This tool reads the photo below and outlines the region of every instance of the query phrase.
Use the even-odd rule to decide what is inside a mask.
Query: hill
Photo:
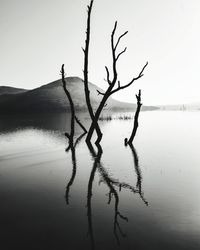
[[[6,86],[0,86],[0,95],[9,94],[17,94],[26,92],[27,90],[19,88],[17,88]]]
[[[55,81],[32,90],[26,90],[7,87],[7,92],[4,86],[0,88],[0,113],[37,113],[45,113],[64,112],[70,109],[68,100],[63,90],[62,84],[61,80]],[[84,87],[83,80],[77,77],[67,77],[66,79],[67,87],[73,99],[76,110],[87,110],[85,100]],[[112,110],[122,110],[133,109],[135,108],[135,104],[120,102],[110,98],[107,103],[105,109]],[[94,109],[97,108],[102,96],[98,95],[96,90],[103,91],[95,85],[91,83],[89,83],[91,102]],[[155,107],[144,107],[144,109],[151,109]]]

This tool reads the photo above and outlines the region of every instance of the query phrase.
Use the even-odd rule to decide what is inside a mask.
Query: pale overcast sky
[[[89,80],[102,88],[106,88],[104,65],[111,66],[110,36],[115,20],[118,20],[118,34],[127,30],[129,31],[128,35],[122,40],[121,47],[128,46],[127,52],[123,56],[118,66],[121,83],[125,83],[135,75],[136,76],[147,60],[149,64],[144,73],[144,77],[138,81],[130,88],[114,97],[123,101],[135,102],[135,93],[141,87],[143,94],[143,104],[160,104],[200,102],[200,0],[95,0],[92,13],[92,24]],[[0,85],[6,85],[31,89],[55,80],[59,78],[59,72],[62,62],[66,67],[67,76],[83,76],[83,53],[81,49],[84,44],[87,13],[86,7],[90,0],[0,0]]]

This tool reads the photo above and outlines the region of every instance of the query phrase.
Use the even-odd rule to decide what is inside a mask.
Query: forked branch
[[[127,31],[125,32],[121,35],[120,35],[114,48],[116,50],[119,44],[121,39],[129,32]]]
[[[104,95],[106,94],[102,92],[98,90],[97,90],[98,95]]]
[[[109,97],[116,92],[126,88],[130,86],[132,84],[137,80],[143,76],[143,73],[145,69],[148,64],[148,62],[146,63],[140,72],[138,76],[133,78],[130,82],[124,85],[121,85],[119,80],[118,79],[117,63],[122,54],[126,53],[126,46],[122,51],[118,53],[117,49],[122,38],[128,33],[127,31],[118,37],[116,44],[115,41],[115,35],[117,27],[117,20],[114,25],[114,27],[111,34],[111,41],[112,61],[112,75],[113,77],[111,81],[110,76],[111,75],[109,70],[108,67],[105,67],[106,71],[107,80],[108,84],[108,88],[107,89],[104,93],[98,90],[97,91],[98,95],[102,95],[103,96],[101,101],[94,115],[94,120],[93,120],[88,133],[87,138],[88,142],[90,140],[95,128],[95,123],[98,123],[99,118],[102,111]],[[101,141],[101,137],[98,137],[96,143],[98,143]]]
[[[119,87],[115,89],[110,92],[110,96],[111,95],[119,91],[128,87],[133,84],[136,80],[140,79],[143,75],[143,73],[148,64],[148,62],[145,63],[147,64],[145,64],[140,72],[137,77],[135,77],[127,84],[121,86],[117,86]]]
[[[117,61],[122,54],[126,52],[127,48],[126,46],[123,51],[122,51],[117,55],[116,60]]]

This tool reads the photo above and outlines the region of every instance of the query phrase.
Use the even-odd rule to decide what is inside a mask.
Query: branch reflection
[[[97,144],[97,154],[95,151],[91,143],[87,143],[88,148],[92,157],[94,161],[92,169],[90,175],[88,184],[87,199],[87,208],[88,226],[88,234],[90,238],[91,245],[91,249],[95,249],[95,245],[93,229],[92,218],[92,203],[91,201],[92,197],[92,193],[93,183],[95,175],[97,169],[100,164],[101,158],[103,152],[101,147],[100,144]]]
[[[76,147],[80,142],[86,134],[86,132],[85,132],[77,138],[75,142],[76,143],[70,143],[66,149],[66,153],[67,152],[71,151],[72,170],[72,174],[70,179],[66,187],[65,198],[67,206],[69,203],[69,195],[70,189],[73,184],[76,174],[77,169],[76,158],[76,154],[75,149]]]
[[[136,186],[138,189],[139,194],[141,198],[145,204],[146,205],[148,206],[149,203],[148,202],[144,197],[144,195],[142,191],[142,175],[141,170],[139,164],[139,158],[137,153],[133,145],[134,144],[129,144],[129,146],[131,150],[133,157],[135,170],[137,177],[137,182]]]
[[[114,187],[115,184],[118,184],[120,187],[120,183],[116,181],[114,183],[113,181],[109,176],[109,175],[106,170],[102,165],[103,164],[99,164],[99,168],[98,169],[101,175],[102,181],[107,185],[110,190],[109,191],[109,199],[108,204],[110,204],[112,200],[112,197],[114,197],[114,218],[114,234],[117,241],[118,245],[120,244],[120,240],[119,237],[118,232],[120,233],[122,237],[125,237],[126,235],[122,230],[119,223],[118,218],[119,218],[128,222],[128,218],[122,215],[119,210],[119,197],[118,193]]]
[[[126,237],[126,235],[123,231],[120,225],[120,221],[124,221],[128,222],[128,218],[121,213],[119,208],[120,200],[119,194],[122,189],[126,189],[135,194],[137,193],[146,206],[148,206],[148,201],[144,198],[144,194],[142,190],[142,175],[141,170],[139,164],[139,158],[135,149],[132,144],[130,147],[132,154],[134,162],[134,169],[137,176],[137,182],[135,186],[133,186],[125,182],[120,182],[119,180],[112,178],[109,174],[107,170],[103,165],[101,161],[103,153],[103,150],[100,144],[96,145],[96,151],[91,143],[86,143],[93,161],[93,163],[88,182],[87,189],[87,209],[88,231],[88,235],[90,239],[91,249],[94,250],[95,248],[95,239],[93,227],[92,199],[93,191],[93,185],[97,170],[100,175],[99,183],[103,183],[109,188],[108,195],[108,204],[114,203],[113,233],[116,239],[117,244],[120,245],[120,237]],[[66,203],[69,204],[69,195],[70,189],[73,184],[76,174],[77,169],[75,149],[78,144],[81,140],[85,134],[83,134],[76,140],[75,144],[68,147],[65,151],[71,151],[72,166],[72,174],[70,179],[66,187],[66,194],[65,192]]]

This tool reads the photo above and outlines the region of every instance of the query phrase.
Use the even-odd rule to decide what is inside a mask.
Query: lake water
[[[124,120],[114,119],[108,122],[101,120],[100,125],[104,133],[101,148],[87,147],[83,137],[75,147],[66,153],[67,141],[63,133],[69,128],[69,117],[64,114],[44,116],[20,117],[0,117],[0,248],[4,250],[11,249],[27,249],[31,250],[62,249],[72,250],[85,249],[146,249],[158,250],[200,249],[200,145],[200,112],[183,112],[153,111],[151,112],[142,112],[140,116],[140,125],[132,148],[124,146],[124,138],[130,136],[133,120]],[[79,114],[82,121],[88,127],[89,119],[83,114]],[[81,135],[81,129],[76,127],[76,139]]]

